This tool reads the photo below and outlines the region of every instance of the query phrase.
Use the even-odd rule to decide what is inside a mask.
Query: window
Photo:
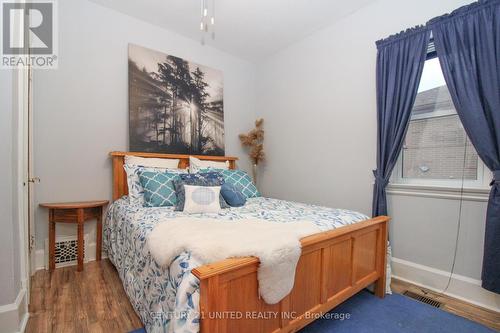
[[[445,82],[438,58],[430,51],[430,56],[425,63],[417,97],[413,108],[409,126],[400,156],[393,175],[392,183],[447,186],[460,187],[463,179],[466,187],[482,187],[483,183],[484,166],[467,136],[455,109],[448,89]]]

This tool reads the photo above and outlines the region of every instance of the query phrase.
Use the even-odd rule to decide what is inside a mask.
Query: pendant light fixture
[[[212,40],[216,39],[215,38],[215,0],[204,0],[200,0],[200,30],[202,34],[201,42],[204,46],[205,42],[205,35],[210,34]],[[211,8],[209,8],[209,1],[210,1]]]

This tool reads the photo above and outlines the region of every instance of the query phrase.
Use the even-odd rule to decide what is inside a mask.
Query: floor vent
[[[439,308],[442,306],[442,303],[425,296],[409,291],[406,291],[402,294],[408,297],[412,298],[420,302],[428,304],[434,307]]]
[[[55,261],[56,267],[61,267],[73,265],[77,264],[77,240],[75,236],[56,236],[55,251]],[[87,243],[88,237],[86,233],[84,236],[84,256],[87,251],[88,241]],[[46,247],[46,266],[48,269],[48,238],[45,243]]]

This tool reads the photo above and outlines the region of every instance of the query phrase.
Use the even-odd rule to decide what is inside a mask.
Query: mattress
[[[199,280],[189,272],[200,264],[189,252],[183,252],[167,267],[160,267],[151,256],[146,245],[146,238],[157,223],[168,223],[169,219],[189,215],[182,212],[174,211],[172,207],[162,207],[148,208],[130,204],[126,196],[114,202],[109,208],[104,222],[103,240],[109,258],[116,268],[123,283],[124,288],[135,310],[145,326],[147,332],[199,332]],[[313,221],[323,232],[368,219],[367,215],[347,210],[335,209],[268,198],[260,197],[249,199],[244,207],[225,209],[219,214],[188,214],[192,216],[207,217],[228,220],[235,220],[245,218],[257,218],[270,221],[288,223],[301,220]]]

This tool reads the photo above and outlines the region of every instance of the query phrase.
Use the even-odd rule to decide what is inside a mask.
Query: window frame
[[[477,180],[471,180],[459,178],[453,179],[441,179],[419,178],[413,178],[403,177],[403,148],[399,155],[390,180],[390,184],[399,185],[414,185],[449,188],[458,188],[483,189],[488,189],[492,174],[482,161],[478,155]],[[435,117],[427,117],[431,119]]]
[[[492,174],[490,170],[486,166],[478,155],[477,176],[477,180],[461,179],[463,178],[452,179],[407,178],[403,177],[403,152],[404,148],[402,148],[399,154],[396,164],[392,173],[389,186],[392,184],[398,186],[419,186],[440,188],[447,189],[451,188],[488,189]],[[457,114],[455,109],[455,112],[445,111],[435,112],[431,115],[419,114],[421,115],[411,115],[410,121],[412,120],[436,118],[440,117],[453,115]],[[426,61],[437,57],[432,37],[428,45]]]

